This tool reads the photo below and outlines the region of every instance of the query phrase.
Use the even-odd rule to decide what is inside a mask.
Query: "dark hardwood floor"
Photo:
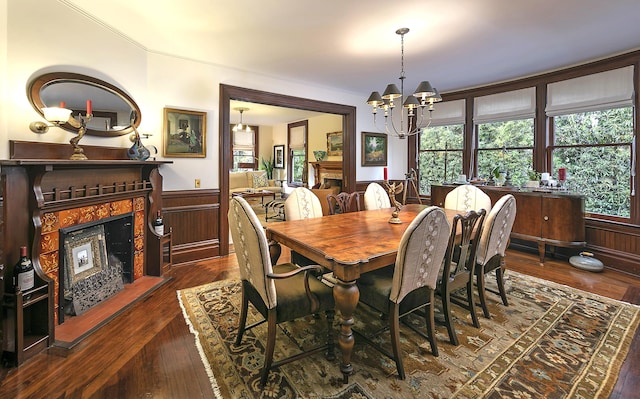
[[[176,267],[169,274],[172,279],[69,350],[53,347],[29,360],[18,368],[0,369],[0,398],[213,398],[214,394],[194,343],[194,338],[184,320],[176,295],[176,290],[190,287],[218,280],[239,277],[235,256],[226,257],[188,266]],[[640,279],[610,271],[596,274],[572,268],[566,261],[547,260],[543,267],[539,263],[536,255],[518,251],[508,251],[507,268],[620,300],[640,304]],[[631,350],[624,364],[612,398],[635,398],[640,389],[640,339],[637,332]],[[288,254],[284,251],[282,261],[287,260]]]

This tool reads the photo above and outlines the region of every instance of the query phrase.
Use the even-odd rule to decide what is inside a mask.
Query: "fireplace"
[[[123,284],[134,282],[133,213],[129,213],[95,222],[87,223],[59,230],[59,244],[60,264],[58,271],[59,291],[58,324],[62,324],[67,316],[77,316],[123,289]]]
[[[314,184],[320,184],[320,188],[338,187],[339,188],[338,192],[342,191],[343,183],[342,161],[323,161],[319,162],[310,162],[314,169]]]

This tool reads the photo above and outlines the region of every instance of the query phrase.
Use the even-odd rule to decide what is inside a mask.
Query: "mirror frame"
[[[141,113],[139,108],[135,101],[123,90],[112,84],[96,78],[82,74],[66,72],[54,72],[41,75],[31,80],[27,86],[27,96],[34,109],[42,116],[45,117],[42,109],[45,105],[41,98],[40,93],[43,88],[55,83],[60,83],[69,82],[90,85],[109,92],[118,97],[130,106],[136,113],[133,126],[137,128],[140,124],[141,118]],[[126,135],[134,130],[131,124],[123,130],[111,131],[98,130],[87,128],[85,134],[88,135],[106,137],[116,137]],[[77,133],[79,128],[75,127],[68,123],[64,123],[66,124],[59,126],[63,129],[72,132]]]

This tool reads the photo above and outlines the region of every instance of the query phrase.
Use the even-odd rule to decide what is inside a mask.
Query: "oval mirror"
[[[132,98],[121,89],[114,85],[93,77],[74,73],[55,72],[42,75],[31,81],[27,88],[28,98],[35,110],[44,116],[42,109],[47,107],[58,106],[64,101],[64,108],[72,109],[72,116],[77,118],[79,114],[86,115],[87,100],[92,100],[93,116],[87,123],[86,135],[111,137],[124,135],[134,130],[130,119],[133,115],[133,126],[138,127],[141,119],[141,114],[139,108]],[[77,132],[79,129],[67,123],[59,127],[72,132]]]

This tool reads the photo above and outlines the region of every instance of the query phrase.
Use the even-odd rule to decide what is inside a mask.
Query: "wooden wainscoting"
[[[640,228],[637,226],[626,225],[586,218],[586,232],[587,250],[591,252],[606,265],[606,267],[636,276],[640,276]]]
[[[171,228],[172,236],[173,266],[180,265],[214,258],[220,255],[219,227],[220,197],[220,190],[216,189],[204,190],[188,190],[166,191],[162,193],[163,203],[163,217],[166,231]]]

